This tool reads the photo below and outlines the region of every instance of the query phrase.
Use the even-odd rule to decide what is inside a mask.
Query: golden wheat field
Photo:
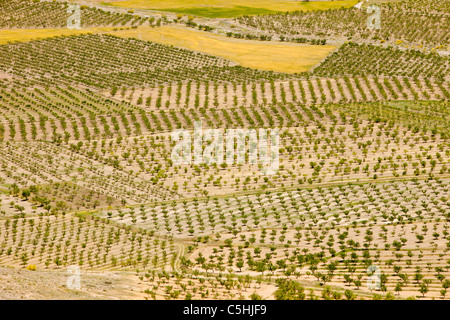
[[[326,57],[336,47],[328,45],[307,45],[299,44],[255,41],[235,39],[206,32],[199,31],[177,26],[166,26],[158,28],[141,28],[129,30],[121,30],[113,33],[114,35],[122,37],[133,37],[142,40],[153,41],[161,43],[180,47],[222,57],[233,61],[245,67],[255,68],[263,70],[291,73],[297,73],[307,71]]]
[[[25,42],[40,39],[48,38],[57,36],[61,36],[78,35],[88,33],[95,33],[110,32],[115,28],[109,27],[93,27],[95,28],[71,29],[66,28],[44,29],[24,29],[0,30],[0,44],[5,44],[13,42]]]

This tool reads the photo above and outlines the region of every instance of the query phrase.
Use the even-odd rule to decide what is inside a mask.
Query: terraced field
[[[0,67],[0,299],[36,299],[62,297],[73,299],[312,299],[335,300],[422,299],[447,300],[450,283],[450,141],[450,62],[448,52],[448,1],[392,1],[380,3],[383,25],[379,31],[366,30],[366,11],[352,7],[353,1],[294,3],[283,1],[251,1],[243,9],[240,1],[215,2],[201,8],[199,1],[163,1],[84,2],[81,8],[81,30],[67,29],[68,3],[61,1],[13,0],[0,2]],[[174,132],[181,130],[203,139],[202,150],[212,149],[211,128],[223,133],[235,129],[278,131],[277,171],[272,175],[261,174],[262,164],[250,161],[251,136],[244,148],[244,163],[212,161],[176,163]],[[80,267],[82,289],[65,288],[68,267]],[[239,148],[234,140],[222,149],[224,155]],[[46,289],[31,292],[24,281]],[[211,159],[217,159],[221,150],[214,149]],[[376,287],[367,286],[375,278]],[[194,144],[186,152],[196,151]]]

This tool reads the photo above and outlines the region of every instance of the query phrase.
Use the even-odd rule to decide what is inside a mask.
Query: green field
[[[271,13],[293,11],[319,10],[334,9],[344,7],[349,7],[354,5],[359,1],[355,0],[331,1],[318,1],[308,2],[280,0],[233,0],[229,1],[221,0],[188,0],[184,1],[176,0],[151,0],[128,0],[116,2],[103,1],[102,4],[107,5],[138,9],[146,9],[161,10],[194,15],[212,18],[230,18],[245,15],[267,14]]]
[[[257,8],[242,6],[237,6],[230,8],[222,8],[216,7],[206,8],[208,7],[200,8],[194,7],[170,9],[166,10],[169,11],[183,14],[187,14],[211,18],[229,18],[241,16],[245,14],[250,15],[271,14],[278,13],[278,11],[271,10],[263,8]]]

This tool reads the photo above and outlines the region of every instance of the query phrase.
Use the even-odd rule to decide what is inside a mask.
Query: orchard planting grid
[[[389,44],[403,47],[416,48],[442,49],[448,47],[450,39],[448,32],[450,25],[450,6],[449,1],[431,0],[409,0],[405,1],[397,1],[377,4],[381,10],[381,29],[369,30],[366,24],[368,15],[366,8],[370,3],[366,4],[362,9],[353,8],[344,8],[335,10],[286,12],[281,14],[272,14],[253,16],[245,16],[236,18],[232,21],[249,29],[246,34],[255,34],[278,37],[286,41],[294,41],[316,39],[352,41],[357,41],[366,43]]]
[[[1,0],[0,13],[2,19],[0,22],[0,28],[5,29],[24,28],[22,29],[43,28],[63,28],[67,26],[68,8],[70,4],[66,2],[21,0]],[[127,26],[143,26],[159,25],[165,22],[161,19],[156,19],[152,17],[145,18],[129,13],[115,13],[102,10],[81,4],[80,8],[82,16],[81,27],[108,26],[120,27]]]
[[[0,265],[56,272],[75,264],[85,272],[127,272],[139,280],[139,289],[146,299],[420,299],[448,299],[450,282],[449,191],[450,179],[449,56],[442,53],[448,44],[448,1],[413,1],[382,4],[383,26],[379,31],[363,30],[367,14],[356,8],[238,17],[232,23],[283,41],[293,41],[297,38],[341,41],[339,48],[307,73],[287,74],[245,68],[225,59],[180,48],[105,33],[55,37],[0,46]],[[175,129],[193,130],[194,121],[202,121],[204,129],[280,128],[280,170],[274,176],[260,176],[258,164],[228,165],[224,164],[174,165],[170,156],[175,143],[170,137]],[[67,2],[13,0],[0,2],[0,28],[54,28],[66,26]],[[86,4],[82,8],[82,26],[131,27],[196,22],[195,17],[147,17],[112,7],[109,12]],[[371,290],[366,286],[369,265],[380,268],[381,290]]]

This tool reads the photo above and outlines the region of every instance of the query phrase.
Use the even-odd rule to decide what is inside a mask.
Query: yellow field
[[[121,30],[113,33],[116,36],[137,38],[143,40],[152,41],[184,48],[222,57],[233,61],[243,66],[257,69],[291,73],[302,72],[306,71],[324,59],[336,47],[327,45],[322,46],[260,41],[255,41],[236,39],[181,27],[164,26],[159,28],[139,28],[131,30]]]
[[[76,29],[61,28],[59,29],[22,29],[4,30],[0,30],[0,44],[5,44],[9,42],[24,42],[39,39],[52,37],[56,36],[71,35],[75,35],[92,32],[93,33],[110,32],[115,28],[109,27],[97,27],[95,28],[88,28],[76,30]]]
[[[119,7],[163,10],[212,17],[234,17],[242,15],[262,14],[280,11],[311,10],[317,10],[334,9],[344,7],[350,7],[358,3],[358,0],[320,1],[315,1],[309,2],[289,0],[127,0],[123,1],[103,0],[101,3]]]
[[[113,1],[104,0],[103,2],[118,6],[141,8],[172,9],[195,6],[202,7],[218,7],[227,8],[239,6],[254,8],[263,8],[276,11],[289,11],[305,9],[309,10],[318,9],[339,8],[343,6],[351,6],[357,4],[358,0],[323,1],[310,1],[312,2],[281,0],[135,0]]]
[[[255,41],[236,39],[178,26],[166,26],[158,28],[142,28],[112,31],[117,28],[109,27],[88,28],[77,30],[73,30],[65,28],[57,29],[30,29],[0,30],[0,45],[12,42],[23,42],[56,36],[75,35],[86,33],[110,33],[117,36],[128,38],[137,38],[143,40],[152,41],[184,48],[225,58],[235,62],[241,66],[264,70],[291,73],[302,72],[306,71],[324,59],[336,47],[327,45],[321,46],[287,43]]]

